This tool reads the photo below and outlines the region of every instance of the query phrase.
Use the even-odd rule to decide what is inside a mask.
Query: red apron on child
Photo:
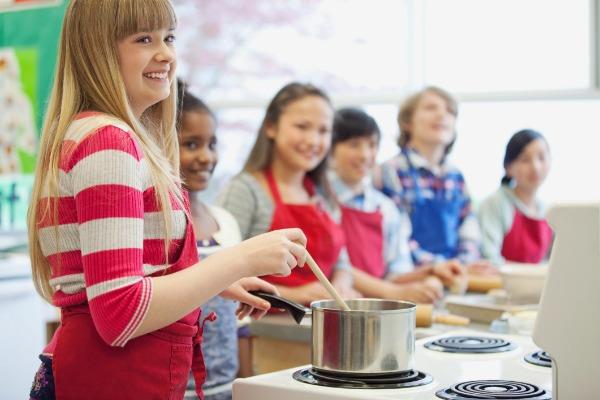
[[[275,206],[271,225],[268,231],[290,228],[300,228],[307,238],[307,250],[328,278],[332,276],[334,267],[344,243],[344,236],[340,227],[334,222],[326,211],[313,204],[285,204],[282,200],[274,178],[270,170],[266,170],[265,173]],[[308,268],[295,268],[290,275],[285,277],[272,275],[263,277],[266,281],[276,284],[287,286],[299,286],[318,280]],[[314,184],[309,178],[305,176],[304,186],[311,197],[315,194]]]
[[[544,220],[529,218],[517,209],[515,209],[514,220],[511,228],[504,238],[501,254],[508,261],[527,263],[538,263],[542,261],[547,254],[552,241],[553,233],[548,223]]]
[[[61,322],[52,358],[53,372],[57,399],[65,400],[122,399],[157,399],[181,400],[184,396],[191,368],[195,379],[198,396],[203,399],[201,388],[205,378],[205,371],[201,348],[202,329],[200,325],[176,322],[166,327],[130,340],[124,347],[113,347],[106,344],[99,335],[93,323],[88,304],[61,309]],[[169,272],[182,270],[198,261],[195,238],[186,204],[186,213],[188,220],[183,247],[177,261],[169,267]],[[200,321],[200,308],[187,315],[194,321]],[[215,315],[210,315],[205,319],[213,319]]]
[[[386,272],[386,267],[383,252],[383,217],[380,211],[368,212],[345,206],[341,206],[342,212],[342,225],[346,240],[346,245],[350,260],[353,266],[377,278],[382,278]]]

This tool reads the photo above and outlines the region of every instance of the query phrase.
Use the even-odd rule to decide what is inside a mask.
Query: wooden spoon
[[[307,257],[306,262],[312,271],[313,273],[328,292],[338,304],[342,310],[346,311],[350,311],[350,309],[344,300],[339,294],[334,287],[323,273],[310,254],[307,251]]]

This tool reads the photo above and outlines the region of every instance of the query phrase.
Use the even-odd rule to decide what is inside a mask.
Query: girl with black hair
[[[542,135],[534,130],[526,129],[515,133],[508,142],[504,158],[505,175],[502,179],[501,187],[481,204],[479,211],[479,219],[483,234],[482,249],[483,255],[497,265],[509,261],[527,263],[538,263],[546,259],[552,240],[552,231],[544,217],[545,213],[543,205],[537,196],[537,192],[544,181],[550,169],[550,157],[548,144]]]
[[[184,83],[178,79],[177,129],[179,144],[180,170],[184,185],[190,195],[190,207],[198,255],[201,261],[210,255],[241,242],[240,230],[234,217],[222,208],[205,204],[200,198],[200,193],[207,188],[218,160],[216,128],[217,124],[216,116],[204,102],[187,91]],[[202,305],[202,315],[209,315],[214,312],[218,317],[215,322],[204,324],[203,329],[202,351],[207,375],[202,388],[206,400],[232,400],[232,382],[236,377],[239,369],[238,354],[238,334],[236,312],[241,313],[243,309],[238,309],[239,303],[233,299],[221,296],[214,296]],[[255,278],[245,278],[245,286],[249,284],[256,289],[276,293],[276,289],[266,281]],[[197,399],[194,378],[189,378],[185,399]]]
[[[399,211],[393,201],[373,187],[369,177],[374,167],[380,139],[380,130],[375,120],[363,110],[356,108],[344,108],[337,111],[334,118],[330,166],[328,177],[340,207],[342,215],[341,224],[345,234],[347,247],[354,274],[355,288],[368,297],[405,300],[423,303],[432,303],[443,296],[441,282],[433,276],[423,281],[417,279],[399,284],[393,282],[394,279],[411,272],[414,268],[409,247],[411,228],[410,220],[407,214]]]

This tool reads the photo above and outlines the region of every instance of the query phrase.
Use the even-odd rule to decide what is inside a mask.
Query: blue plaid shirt
[[[342,181],[334,171],[330,170],[328,176],[332,188],[338,200],[342,205],[366,212],[380,211],[383,218],[383,254],[386,267],[386,276],[388,277],[412,271],[413,267],[409,245],[411,230],[410,220],[407,214],[398,210],[393,202],[382,193],[375,189],[369,180],[365,180],[359,193],[355,192]]]
[[[412,149],[407,149],[407,154],[400,153],[375,169],[373,182],[375,187],[391,198],[398,208],[412,214],[417,196],[413,177],[410,172],[410,166],[406,157],[408,156],[417,176],[420,194],[424,198],[442,198],[450,202],[460,202],[459,239],[457,254],[457,258],[462,262],[467,264],[480,259],[479,245],[481,236],[477,220],[472,210],[471,201],[462,173],[456,168],[445,161],[439,166],[432,167],[425,158]],[[410,244],[412,256],[415,264],[420,265],[445,261],[445,257],[441,254],[430,253],[422,248],[415,240],[411,240]]]

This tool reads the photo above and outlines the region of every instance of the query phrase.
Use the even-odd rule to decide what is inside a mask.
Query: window
[[[240,101],[252,102],[274,93],[291,80],[309,81],[336,95],[354,96],[370,92],[398,92],[406,87],[409,78],[407,51],[408,44],[406,3],[402,1],[367,2],[363,0],[293,0],[282,2],[263,0],[246,2],[233,0],[181,0],[174,2],[179,21],[178,48],[182,76],[208,100],[229,102]]]
[[[506,144],[513,134],[522,129],[529,128],[537,130],[544,135],[549,144],[552,163],[548,178],[540,190],[540,196],[548,202],[583,201],[597,201],[600,197],[600,186],[596,184],[600,163],[598,152],[600,148],[600,137],[597,133],[600,129],[600,100],[559,101],[469,102],[461,102],[457,124],[457,140],[449,159],[460,168],[464,175],[473,199],[477,203],[497,189],[504,173],[503,166],[503,158]],[[376,104],[365,108],[377,121],[382,132],[382,139],[377,161],[382,162],[394,156],[399,151],[396,142],[399,132],[396,122],[398,106],[387,104]]]
[[[470,187],[475,200],[480,200],[497,188],[503,175],[502,161],[506,144],[513,133],[525,128],[531,128],[539,131],[545,136],[549,144],[552,164],[547,180],[540,190],[540,196],[548,202],[583,201],[598,201],[600,197],[600,187],[597,183],[600,169],[600,159],[597,154],[600,147],[600,137],[597,133],[600,129],[600,100],[567,101],[479,102],[462,103],[457,129],[458,137],[452,158],[461,168]]]
[[[592,184],[595,172],[600,170],[600,160],[595,153],[600,146],[600,101],[594,77],[598,39],[591,34],[599,29],[597,15],[600,0],[549,1],[545,0],[395,0],[372,2],[357,0],[303,0],[242,2],[234,0],[175,0],[179,21],[178,47],[181,75],[191,83],[191,90],[205,99],[217,110],[221,160],[216,171],[213,193],[241,168],[253,143],[267,101],[286,83],[292,80],[310,81],[330,92],[336,106],[349,105],[363,106],[377,121],[383,134],[378,161],[384,161],[397,153],[397,113],[400,102],[410,89],[427,84],[436,84],[468,100],[461,103],[457,129],[458,138],[451,157],[464,173],[475,201],[479,201],[496,189],[503,174],[502,159],[508,138],[519,129],[533,128],[544,134],[549,142],[552,158],[552,170],[540,193],[548,202],[600,199],[600,186]],[[589,92],[588,100],[568,98],[569,92]],[[524,101],[522,92],[538,94],[540,101]],[[489,101],[491,92],[503,94],[503,101]],[[562,97],[551,101],[543,97],[551,91]]]
[[[425,0],[423,12],[423,53],[424,78],[426,82],[442,86],[456,92],[520,91],[539,90],[584,89],[590,86],[591,71],[590,44],[591,33],[590,0],[557,1],[537,0]]]

